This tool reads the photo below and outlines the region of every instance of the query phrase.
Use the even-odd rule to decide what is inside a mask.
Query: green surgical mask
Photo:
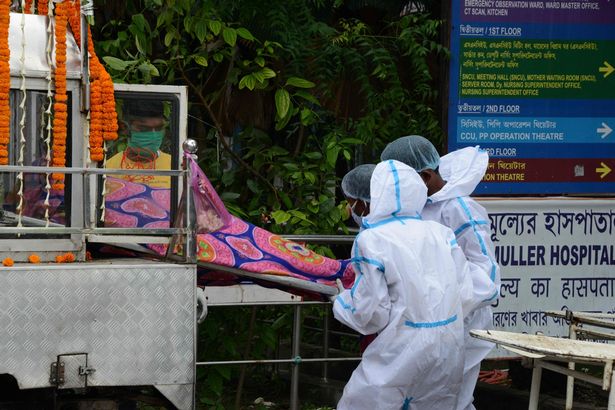
[[[130,148],[147,150],[156,153],[159,149],[162,143],[164,135],[164,131],[141,131],[137,132],[131,132],[131,136],[128,143],[128,147]]]

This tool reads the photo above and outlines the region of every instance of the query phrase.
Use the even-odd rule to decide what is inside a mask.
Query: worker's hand
[[[345,289],[343,285],[341,280],[339,278],[337,279],[336,280],[336,284],[338,288],[339,293],[343,292]]]
[[[199,314],[197,309],[198,318],[197,316],[197,323],[200,324],[204,321],[208,313],[207,300],[203,289],[199,287],[197,287],[196,291],[197,305],[201,305],[200,314]]]
[[[338,289],[338,293],[334,295],[329,296],[330,301],[333,303],[339,294],[340,293],[344,291],[345,289],[340,279],[336,279],[336,285]]]

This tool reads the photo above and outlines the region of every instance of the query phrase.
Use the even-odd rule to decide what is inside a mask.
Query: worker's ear
[[[424,170],[420,172],[419,175],[427,187],[429,184],[433,176],[432,173],[434,171],[428,170]]]

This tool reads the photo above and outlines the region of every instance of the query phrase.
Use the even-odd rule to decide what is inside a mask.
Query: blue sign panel
[[[488,172],[475,193],[482,194],[548,194],[615,193],[615,1],[601,0],[563,1],[489,0],[452,0],[451,56],[448,119],[448,151],[468,146],[479,145],[491,154]]]

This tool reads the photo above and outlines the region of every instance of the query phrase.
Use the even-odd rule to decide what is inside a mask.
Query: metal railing
[[[256,359],[234,360],[204,361],[196,361],[195,366],[241,365],[291,364],[290,381],[290,410],[299,410],[299,387],[300,365],[303,363],[323,363],[323,366],[321,379],[326,382],[328,379],[328,364],[334,362],[356,362],[361,360],[361,357],[329,357],[330,344],[329,343],[330,329],[329,325],[330,317],[328,314],[324,316],[323,331],[323,357],[309,358],[303,358],[301,355],[301,328],[302,324],[301,315],[301,309],[303,305],[315,305],[313,304],[326,305],[329,309],[330,302],[305,302],[301,301],[293,302],[279,302],[278,305],[293,305],[293,329],[291,341],[291,357],[282,359]],[[258,303],[241,303],[232,306],[250,306],[259,305]],[[215,306],[224,306],[222,305],[212,305]],[[266,305],[272,305],[271,302]]]
[[[25,235],[29,234],[46,235],[82,235],[91,242],[110,243],[169,243],[172,235],[180,235],[185,236],[185,253],[184,258],[186,262],[195,263],[195,233],[190,216],[192,203],[191,198],[190,181],[192,176],[186,159],[182,170],[117,169],[72,167],[26,166],[8,165],[0,166],[0,173],[50,174],[54,173],[78,175],[82,178],[81,184],[84,194],[83,200],[78,203],[81,207],[83,217],[81,226],[66,226],[29,217],[23,217],[7,211],[0,211],[0,215],[6,220],[11,221],[19,219],[22,223],[39,226],[0,226],[0,234],[10,234]],[[90,216],[90,177],[94,175],[125,175],[181,177],[184,189],[185,219],[183,228],[156,228],[134,227],[129,228],[117,227],[100,227],[93,225]],[[195,157],[197,146],[195,140],[187,139],[183,144],[184,154]],[[94,203],[98,202],[95,198]]]

